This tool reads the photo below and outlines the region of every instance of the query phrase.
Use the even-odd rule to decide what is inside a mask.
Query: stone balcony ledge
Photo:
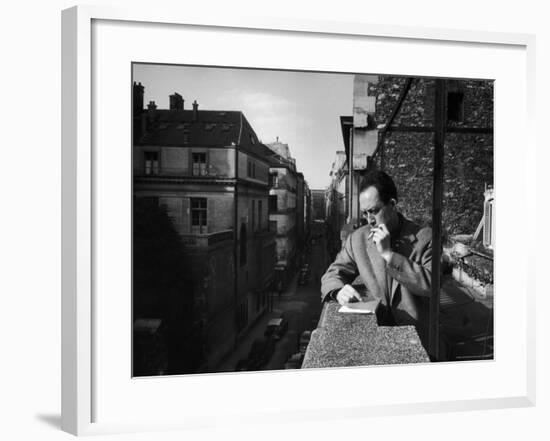
[[[430,362],[429,356],[422,345],[417,332],[414,326],[379,326],[375,315],[338,313],[340,305],[335,302],[329,302],[324,305],[317,329],[312,332],[312,336],[306,351],[302,368],[348,367],[353,366],[387,365]]]

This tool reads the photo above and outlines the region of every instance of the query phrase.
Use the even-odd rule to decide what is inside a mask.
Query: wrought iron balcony
[[[179,178],[184,177],[198,179],[229,179],[234,178],[234,174],[227,171],[222,172],[211,168],[209,169],[191,170],[187,168],[177,167],[153,167],[149,168],[134,168],[133,172],[134,177],[141,178],[168,178],[172,177]]]

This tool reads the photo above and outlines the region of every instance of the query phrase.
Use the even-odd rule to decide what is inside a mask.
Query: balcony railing
[[[317,328],[313,332],[305,354],[302,368],[340,367],[416,363],[423,363],[431,361],[422,344],[414,326],[378,326],[376,315],[338,313],[340,306],[337,302],[325,303]]]
[[[184,244],[189,247],[198,248],[207,248],[219,243],[226,241],[233,240],[234,235],[232,230],[225,230],[223,231],[206,234],[198,234],[192,235],[190,234],[181,236]]]
[[[226,179],[235,178],[229,171],[220,172],[220,171],[212,169],[195,171],[195,173],[191,170],[182,168],[166,167],[161,167],[156,169],[150,169],[138,168],[133,171],[135,177],[145,178],[166,177],[185,177],[201,179],[209,178]]]

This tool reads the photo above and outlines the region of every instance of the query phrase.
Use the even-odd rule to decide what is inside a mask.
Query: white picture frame
[[[129,152],[131,144],[123,141],[130,137],[130,64],[125,73],[119,69],[129,61],[203,64],[340,71],[338,66],[345,61],[329,55],[368,45],[373,54],[404,54],[408,51],[456,51],[465,63],[421,69],[410,59],[407,73],[396,55],[372,59],[371,68],[350,60],[345,71],[486,78],[480,69],[495,69],[495,186],[503,197],[497,201],[497,238],[514,223],[499,214],[519,207],[535,211],[534,195],[526,190],[536,187],[534,174],[527,172],[534,166],[535,148],[532,126],[534,119],[534,35],[385,26],[359,23],[344,23],[186,15],[185,9],[164,14],[149,10],[122,11],[109,7],[76,7],[63,11],[62,160],[62,241],[62,428],[75,435],[175,428],[218,427],[234,423],[235,415],[248,416],[258,422],[275,423],[283,421],[400,414],[528,406],[535,403],[535,310],[534,267],[526,264],[535,251],[527,244],[513,244],[496,252],[495,360],[491,362],[372,368],[353,368],[310,371],[167,377],[156,379],[131,379],[122,360],[130,349],[127,316],[120,320],[104,312],[130,310],[128,283],[128,231],[119,239],[112,235],[123,230],[129,204],[116,197],[126,194],[125,179],[113,180],[113,173],[129,176],[131,166],[124,154],[113,151],[107,164],[103,150],[97,148],[106,135],[103,123],[105,101],[117,100],[118,105],[127,106],[118,127],[107,131],[110,138],[121,140]],[[417,379],[442,378],[450,374],[479,380],[475,393],[459,382],[452,390],[428,390],[421,394],[412,386],[400,396],[388,396],[374,387],[367,398],[356,389],[372,375],[398,379],[413,374]],[[220,49],[216,54],[217,34],[246,41],[251,33],[264,44],[290,47],[285,61],[273,61],[252,51],[240,58]],[[135,41],[162,42],[162,33],[177,34],[181,31],[199,33],[204,40],[191,40],[202,49],[173,57],[168,48],[144,47],[157,57],[135,58]],[[164,397],[172,404],[180,387],[196,400],[192,409],[184,406],[176,412],[154,405],[140,413],[128,406],[129,417],[118,397],[134,403],[137,397]],[[260,403],[253,391],[268,387],[266,377],[273,386],[301,387],[305,393],[293,400],[292,407],[273,392],[273,403]],[[255,405],[234,398],[231,408],[223,399],[214,404],[216,419],[211,418],[213,404],[201,399],[206,387],[222,388],[231,396],[241,389]],[[113,260],[122,255],[121,281],[110,280],[104,266],[112,265],[105,254],[105,245],[120,248],[122,254],[113,251]],[[515,187],[505,181],[505,172],[515,158],[519,174]],[[122,221],[109,230],[103,213],[121,209]],[[121,296],[102,297],[105,286],[120,287]],[[514,335],[504,325],[510,318],[516,319],[519,331]],[[328,392],[314,386],[329,382],[341,385]],[[522,156],[518,159],[510,152],[520,141]],[[311,58],[299,53],[300,47],[312,47]],[[483,64],[488,53],[494,55],[494,67]],[[105,359],[113,360],[112,372],[105,365]],[[513,117],[502,111],[513,106]],[[511,268],[518,273],[509,281]],[[122,323],[120,332],[112,323]],[[523,256],[520,262],[511,259]]]

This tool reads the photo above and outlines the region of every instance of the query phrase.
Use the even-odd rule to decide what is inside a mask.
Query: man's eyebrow
[[[376,211],[378,211],[383,207],[373,207],[369,209],[363,209],[362,212],[365,213],[365,212],[372,213]]]

